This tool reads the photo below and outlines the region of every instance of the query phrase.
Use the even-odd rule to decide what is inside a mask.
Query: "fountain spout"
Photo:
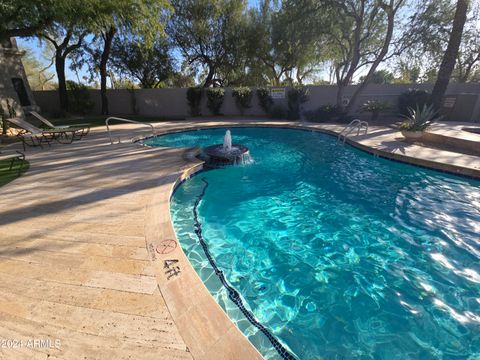
[[[207,167],[214,168],[222,167],[226,165],[246,164],[252,162],[248,148],[240,144],[232,144],[231,130],[227,130],[224,136],[223,144],[218,144],[209,146],[203,149],[202,156],[205,157]]]
[[[224,151],[229,152],[232,150],[232,139],[230,130],[227,130],[224,137],[223,148]]]

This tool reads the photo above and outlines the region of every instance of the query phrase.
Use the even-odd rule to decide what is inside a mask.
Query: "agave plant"
[[[432,105],[423,105],[420,109],[417,105],[416,109],[408,108],[409,114],[408,116],[403,116],[405,120],[400,127],[401,130],[412,131],[423,131],[427,129],[431,125],[435,119],[439,119],[437,112]]]

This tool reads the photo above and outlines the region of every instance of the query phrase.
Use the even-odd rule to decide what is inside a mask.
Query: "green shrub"
[[[291,120],[296,120],[300,118],[300,111],[301,105],[308,100],[308,88],[299,86],[300,87],[294,87],[289,90],[287,95],[288,105],[288,118]]]
[[[273,103],[273,99],[271,98],[270,91],[268,88],[257,88],[256,92],[259,104],[266,114],[269,114],[270,110],[271,107]]]
[[[315,110],[306,112],[305,116],[308,121],[319,122],[327,122],[332,120],[342,114],[338,107],[335,105],[327,104],[321,106]]]
[[[244,114],[244,110],[251,107],[252,91],[249,87],[237,87],[232,90],[232,96],[233,98],[234,96],[236,105],[242,115]]]
[[[420,108],[426,105],[431,105],[432,103],[431,98],[431,94],[425,90],[415,89],[409,89],[409,90],[401,94],[398,99],[398,109],[400,114],[404,116],[408,116],[410,114],[409,109],[413,109]]]
[[[94,104],[90,99],[90,95],[88,91],[88,87],[83,84],[79,84],[73,81],[67,81],[68,98],[69,106],[69,111],[73,113],[78,114],[85,115],[89,113],[93,110]]]
[[[190,115],[193,117],[202,115],[201,114],[200,107],[202,96],[203,98],[203,88],[199,87],[191,87],[187,89],[186,95],[188,104],[190,108]]]
[[[224,99],[224,93],[225,93],[223,88],[208,88],[207,91],[207,106],[212,113],[212,114],[216,115],[220,115],[220,110],[222,106]]]
[[[270,109],[269,114],[272,119],[286,119],[288,114],[286,107],[280,104],[277,104],[270,107]]]
[[[362,107],[362,111],[365,112],[369,112],[373,115],[371,115],[371,119],[372,121],[377,120],[381,112],[383,112],[387,111],[391,109],[391,105],[388,101],[372,100],[368,100]]]

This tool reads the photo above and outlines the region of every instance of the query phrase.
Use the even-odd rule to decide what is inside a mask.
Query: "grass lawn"
[[[21,164],[20,162],[16,160],[12,169],[13,170],[9,170],[10,164],[10,160],[2,160],[4,161],[0,161],[0,187],[12,181],[18,177],[19,177],[18,171]],[[29,165],[28,161],[24,161],[23,166],[22,172],[21,172],[20,176],[28,170],[29,166]]]

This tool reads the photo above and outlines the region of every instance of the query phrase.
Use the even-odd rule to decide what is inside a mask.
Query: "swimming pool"
[[[269,128],[233,128],[233,141],[248,146],[254,162],[250,165],[223,168],[200,173],[178,187],[171,200],[172,219],[177,236],[193,266],[215,298],[237,325],[266,358],[281,357],[265,334],[255,326],[229,297],[228,289],[219,279],[206,255],[207,251],[230,287],[239,293],[244,306],[265,329],[291,354],[302,359],[324,358],[329,359],[417,359],[475,359],[480,356],[480,182],[378,158],[348,146],[338,145],[334,137],[315,132]],[[205,146],[222,142],[225,128],[171,134],[145,140],[148,146]]]

